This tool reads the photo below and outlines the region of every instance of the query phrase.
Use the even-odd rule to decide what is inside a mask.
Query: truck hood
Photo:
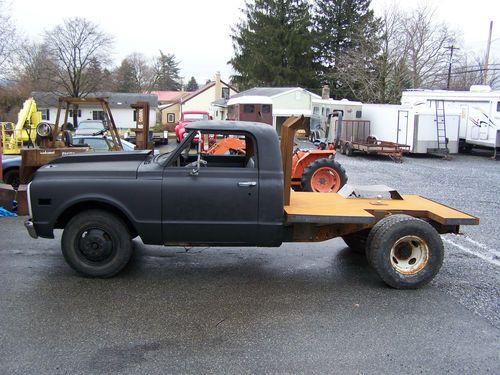
[[[153,152],[147,151],[121,152],[97,153],[89,153],[75,154],[61,157],[54,160],[42,167],[37,171],[36,176],[48,176],[52,177],[61,176],[65,178],[104,178],[108,179],[121,178],[136,178],[138,166],[147,159]]]

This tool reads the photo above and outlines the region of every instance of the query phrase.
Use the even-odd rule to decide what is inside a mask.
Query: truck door
[[[162,187],[162,228],[164,243],[209,244],[253,244],[258,234],[259,190],[259,171],[257,167],[257,156],[252,152],[253,148],[248,144],[252,142],[249,136],[233,135],[218,135],[216,141],[205,134],[198,136],[191,134],[172,156],[164,169]],[[213,148],[228,136],[233,137],[239,136],[248,151],[220,148],[207,152],[208,148]],[[201,142],[200,167],[197,169],[198,143]]]
[[[403,110],[399,110],[398,113],[398,128],[397,139],[397,143],[402,144],[408,144],[407,136],[408,128],[408,111]]]

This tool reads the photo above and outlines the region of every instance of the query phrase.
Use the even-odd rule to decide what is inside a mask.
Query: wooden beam
[[[290,204],[291,177],[292,169],[292,163],[294,143],[294,139],[296,130],[302,125],[304,120],[304,116],[299,117],[293,116],[286,119],[281,128],[281,150],[283,167],[284,179],[284,205],[286,206]]]

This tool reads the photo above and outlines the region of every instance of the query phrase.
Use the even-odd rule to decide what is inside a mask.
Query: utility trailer
[[[90,277],[110,277],[121,271],[130,260],[133,250],[132,238],[139,236],[145,244],[195,246],[262,246],[277,247],[286,242],[312,242],[341,237],[351,249],[365,253],[378,275],[389,285],[396,288],[417,288],[429,282],[439,272],[444,256],[444,248],[439,233],[459,233],[459,225],[477,225],[480,219],[418,196],[401,196],[393,191],[388,198],[379,193],[374,197],[356,198],[357,187],[341,195],[310,192],[291,192],[292,163],[295,131],[302,125],[303,118],[291,117],[282,126],[281,146],[274,128],[257,123],[222,121],[197,122],[186,126],[187,134],[177,149],[168,154],[154,156],[150,151],[105,155],[73,155],[60,158],[39,169],[28,188],[30,219],[24,223],[31,237],[54,238],[54,229],[63,229],[61,247],[65,260],[77,272]],[[211,155],[202,152],[201,142],[193,141],[209,134],[218,134],[218,140],[226,136],[245,136],[245,155]]]
[[[357,152],[361,152],[367,154],[375,154],[390,157],[393,161],[401,162],[403,154],[409,152],[410,147],[408,145],[390,141],[380,140],[373,136],[371,130],[371,125],[370,121],[364,120],[344,120],[340,121],[335,117],[330,117],[330,126],[333,130],[331,134],[335,134],[335,138],[334,142],[340,150],[341,153],[348,156],[352,156]]]

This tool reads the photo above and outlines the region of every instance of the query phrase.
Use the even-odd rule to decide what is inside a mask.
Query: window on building
[[[42,120],[49,121],[50,119],[50,110],[48,109],[40,109],[42,116]]]
[[[267,104],[263,104],[265,105],[262,105],[262,112],[265,113],[270,113],[271,111],[271,105]]]
[[[68,113],[68,116],[71,118],[73,118],[74,111],[70,109]],[[78,109],[77,113],[77,117],[81,117],[81,109]]]
[[[319,107],[315,107],[317,106],[313,107],[313,114],[318,115],[319,115],[320,109],[319,111]]]
[[[167,123],[174,123],[175,121],[175,114],[173,113],[168,113],[167,116]]]
[[[255,106],[252,104],[244,104],[244,112],[247,113],[254,113],[255,111]]]
[[[496,108],[497,112],[500,112],[500,102],[497,102],[497,110]]]
[[[95,120],[99,120],[103,121],[105,117],[104,116],[104,111],[96,110],[97,111],[92,111],[92,119]]]
[[[222,98],[227,99],[229,98],[230,92],[228,87],[222,87]]]
[[[356,118],[361,118],[362,116],[362,111],[360,110],[358,111],[356,111]]]

